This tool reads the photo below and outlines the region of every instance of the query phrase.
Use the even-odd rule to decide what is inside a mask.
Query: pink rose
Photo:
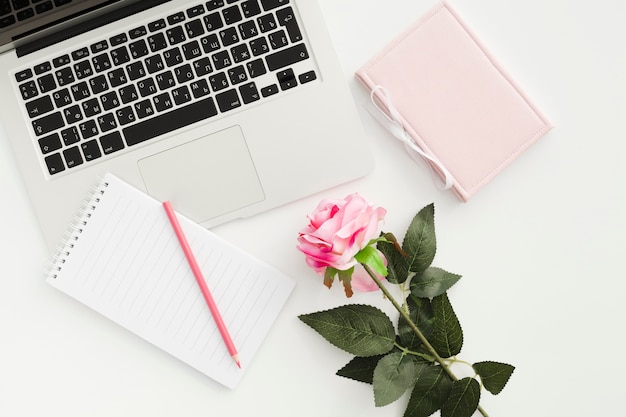
[[[359,291],[373,291],[379,288],[355,258],[356,255],[370,244],[371,240],[378,237],[378,225],[384,218],[386,210],[380,207],[376,208],[355,192],[343,200],[323,199],[313,213],[308,216],[309,224],[299,233],[298,242],[298,249],[306,255],[306,261],[308,265],[320,274],[325,275],[327,267],[339,271],[350,271],[348,278],[352,279],[352,286]],[[344,279],[347,294],[351,296],[350,279],[346,283]],[[325,280],[326,285],[330,287],[332,281]],[[383,255],[379,252],[381,259],[386,262]],[[346,277],[340,273],[340,280]]]

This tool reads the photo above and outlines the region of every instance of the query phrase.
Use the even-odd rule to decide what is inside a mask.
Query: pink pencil
[[[172,226],[185,255],[194,275],[219,330],[230,354],[237,364],[241,369],[237,350],[232,340],[215,302],[205,281],[202,273],[178,220],[170,202],[166,200],[163,205]]]

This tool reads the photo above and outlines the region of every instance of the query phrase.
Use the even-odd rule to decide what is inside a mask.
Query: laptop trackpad
[[[170,200],[177,211],[199,223],[263,200],[265,196],[242,132],[240,126],[234,126],[140,160],[138,164],[149,194],[160,201]]]

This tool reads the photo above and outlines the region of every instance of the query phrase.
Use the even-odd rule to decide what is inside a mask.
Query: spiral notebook
[[[107,173],[87,197],[55,258],[47,278],[48,283],[224,385],[232,389],[237,385],[295,286],[291,278],[239,249],[183,216],[177,216],[239,353],[242,369],[238,368],[230,356],[188,264],[161,203],[112,175]]]

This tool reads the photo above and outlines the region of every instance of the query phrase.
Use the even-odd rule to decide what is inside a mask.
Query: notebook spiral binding
[[[109,184],[101,178],[97,183],[92,186],[81,205],[75,214],[56,249],[48,268],[48,276],[54,279],[56,279],[72,249],[79,238],[92,215],[92,214]]]

